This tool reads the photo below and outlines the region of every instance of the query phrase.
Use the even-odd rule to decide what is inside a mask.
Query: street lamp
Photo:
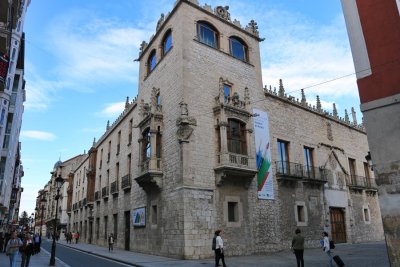
[[[40,199],[41,205],[41,217],[40,232],[40,238],[42,235],[42,228],[43,222],[44,208],[45,208],[44,206],[47,201],[43,195],[41,201]]]
[[[55,186],[57,190],[57,193],[55,197],[56,201],[56,212],[54,221],[53,238],[52,246],[51,255],[49,266],[55,266],[55,259],[56,241],[57,225],[58,207],[58,200],[60,196],[60,190],[62,186],[64,181],[60,174],[55,180]]]

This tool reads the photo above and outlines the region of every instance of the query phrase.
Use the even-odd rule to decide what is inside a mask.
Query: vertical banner
[[[257,174],[258,196],[259,199],[274,199],[272,167],[271,159],[269,131],[269,123],[268,116],[267,112],[256,109],[253,109],[253,113],[259,115],[254,117],[254,129],[256,156],[256,161],[258,173]]]

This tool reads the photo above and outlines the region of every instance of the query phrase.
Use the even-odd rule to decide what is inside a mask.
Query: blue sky
[[[25,171],[22,183],[23,189],[20,211],[33,212],[37,192],[48,182],[54,163],[60,158],[64,161],[89,149],[94,137],[98,138],[104,133],[107,121],[113,122],[123,109],[126,97],[134,98],[137,94],[138,63],[132,60],[137,59],[140,43],[144,40],[148,41],[154,31],[161,13],[167,13],[172,10],[175,0],[118,0],[114,1],[96,0],[60,0],[54,1],[32,0],[27,12],[24,30],[26,34],[25,73],[27,95],[21,133],[22,159]],[[214,1],[199,1],[201,5],[207,4],[213,7],[228,5],[232,20],[237,18],[244,27],[252,18],[258,23],[260,36],[266,39],[260,44],[264,85],[277,86],[281,77],[287,92],[298,97],[300,89],[352,73],[354,69],[346,30],[339,0],[251,0]],[[355,74],[342,79],[306,89],[308,100],[314,100],[316,95],[320,95],[323,107],[329,110],[335,101],[340,116],[344,116],[344,109],[354,106],[360,119],[358,95]]]

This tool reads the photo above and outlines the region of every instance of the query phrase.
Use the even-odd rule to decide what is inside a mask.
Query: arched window
[[[228,147],[228,151],[234,153],[240,154],[247,155],[246,133],[246,124],[238,120],[232,119],[228,119],[227,135]]]
[[[155,67],[157,63],[156,58],[156,52],[154,49],[150,54],[147,62],[148,68],[148,74],[150,74],[153,70]]]
[[[162,47],[163,55],[165,55],[172,47],[172,34],[171,30],[168,30],[165,35],[162,42]]]
[[[230,50],[230,54],[234,57],[243,61],[248,62],[248,48],[244,41],[240,39],[237,37],[231,37],[229,38]]]
[[[142,137],[143,139],[142,144],[142,162],[144,162],[150,159],[151,147],[151,137],[150,128],[148,128],[143,132]]]
[[[197,23],[197,37],[198,41],[212,47],[217,48],[219,47],[219,41],[218,43],[219,36],[218,31],[210,24],[206,22],[202,21],[198,22]]]

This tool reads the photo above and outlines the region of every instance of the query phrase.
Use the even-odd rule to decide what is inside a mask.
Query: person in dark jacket
[[[28,267],[29,265],[31,255],[33,255],[34,247],[33,241],[31,236],[29,235],[31,234],[27,234],[23,237],[22,242],[22,246],[20,246],[19,251],[20,252],[22,261],[21,262],[21,267]]]
[[[295,230],[295,235],[292,240],[292,244],[291,247],[296,257],[297,265],[297,267],[304,267],[304,261],[303,257],[304,251],[304,238],[301,234],[300,228]]]

